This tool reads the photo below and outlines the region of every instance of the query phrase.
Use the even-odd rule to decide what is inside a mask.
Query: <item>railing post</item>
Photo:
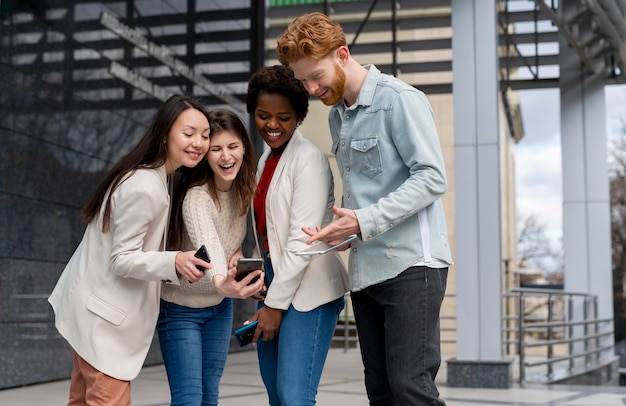
[[[596,362],[598,364],[600,360],[600,353],[598,350],[600,347],[599,325],[598,318],[598,296],[594,294],[593,299],[593,316],[594,324],[595,346],[594,350],[595,354]]]
[[[573,299],[573,295],[567,294],[568,300],[567,298],[568,304],[568,316],[567,314],[568,326],[567,330],[568,332],[568,347],[569,367],[570,374],[574,369],[574,359],[571,357],[574,351],[574,345],[572,341],[570,341],[574,336],[574,328],[572,324],[573,318],[574,306]]]
[[[553,331],[551,325],[553,321],[553,295],[549,293],[548,298],[548,313],[547,320],[548,324],[547,331],[547,357],[548,361],[547,366],[547,375],[548,379],[553,379],[553,366],[552,362],[553,354],[552,333]]]
[[[588,353],[589,351],[589,340],[588,336],[589,332],[589,305],[590,301],[588,296],[584,296],[583,299],[584,303],[583,304],[583,308],[584,330],[584,344],[585,358],[584,356],[585,362],[585,368],[588,368],[590,364],[590,357]]]
[[[520,385],[523,385],[525,381],[525,354],[524,341],[525,333],[524,316],[525,312],[524,293],[520,291],[519,296],[518,337],[519,342],[518,346],[519,354],[519,373]]]
[[[506,293],[502,296],[504,296],[504,305],[505,309],[504,316],[504,320],[503,324],[505,332],[504,341],[505,339],[505,354],[510,357],[511,351],[511,321],[508,317],[510,313],[510,296]]]

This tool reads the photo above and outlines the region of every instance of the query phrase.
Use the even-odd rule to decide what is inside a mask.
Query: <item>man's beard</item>
[[[321,99],[324,104],[328,106],[333,106],[342,99],[345,90],[346,84],[346,75],[342,68],[338,64],[334,63],[335,71],[330,85],[328,89],[331,96]]]

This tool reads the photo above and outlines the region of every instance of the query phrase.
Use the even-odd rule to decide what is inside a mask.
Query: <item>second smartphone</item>
[[[196,252],[194,255],[195,257],[203,260],[209,263],[211,262],[211,261],[206,248],[203,244]],[[199,266],[201,265],[196,265],[196,268],[201,271],[204,272],[206,271],[205,267]]]
[[[260,258],[240,258],[237,263],[236,267],[237,271],[235,278],[238,281],[240,281],[247,275],[251,272],[258,269],[263,269],[263,265],[264,261]],[[256,276],[249,284],[255,283],[258,279]]]

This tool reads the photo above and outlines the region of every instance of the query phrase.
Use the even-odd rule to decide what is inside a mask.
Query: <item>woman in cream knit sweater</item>
[[[243,254],[241,248],[246,232],[246,216],[255,188],[255,155],[246,128],[237,115],[229,110],[216,110],[208,114],[210,129],[210,146],[205,161],[192,170],[184,170],[173,196],[169,241],[171,249],[194,250],[205,244],[209,255],[211,267],[206,269],[206,276],[192,284],[185,281],[175,286],[162,285],[161,307],[157,328],[159,340],[170,387],[172,405],[217,405],[219,384],[227,356],[232,328],[233,308],[231,298],[246,298],[262,290],[263,278],[248,286],[249,281],[262,274],[260,270],[254,271],[240,282],[234,280],[236,262]]]

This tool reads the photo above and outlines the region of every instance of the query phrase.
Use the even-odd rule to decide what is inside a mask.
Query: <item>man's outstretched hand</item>
[[[334,220],[326,226],[322,228],[318,227],[303,227],[302,230],[311,237],[306,244],[310,244],[315,241],[323,241],[331,244],[335,244],[344,240],[347,236],[360,233],[360,227],[354,210],[342,208],[338,208],[337,206],[333,206],[332,211],[335,216]],[[340,250],[346,250],[350,245],[345,245],[347,246],[337,249]]]

